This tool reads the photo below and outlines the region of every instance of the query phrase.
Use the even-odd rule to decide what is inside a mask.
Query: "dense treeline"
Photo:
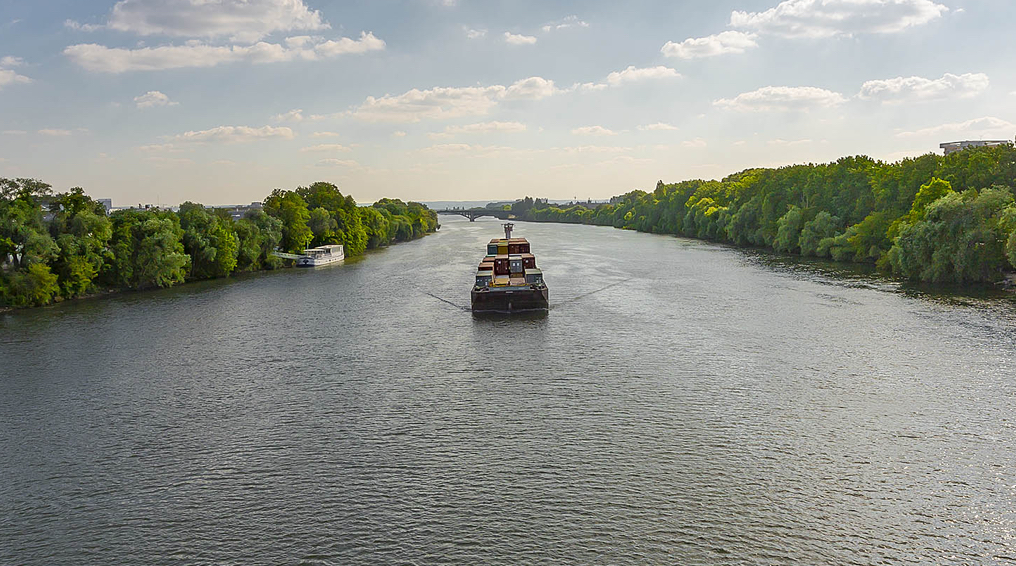
[[[107,215],[105,208],[77,188],[55,195],[49,185],[34,179],[0,179],[0,307],[42,305],[103,290],[166,287],[189,280],[226,277],[235,272],[275,269],[283,263],[272,251],[298,252],[308,247],[329,244],[344,244],[347,257],[362,254],[365,250],[417,238],[438,229],[437,214],[420,203],[383,199],[368,207],[358,207],[352,197],[343,195],[334,184],[320,182],[291,191],[276,190],[263,202],[263,210],[249,210],[242,219],[234,220],[229,211],[186,202],[176,211],[153,209],[118,210]]]
[[[931,154],[887,164],[863,156],[842,158],[833,163],[746,170],[717,181],[692,180],[671,184],[658,183],[654,192],[635,190],[596,207],[578,204],[564,208],[526,197],[511,207],[517,217],[528,220],[606,225],[646,232],[672,234],[846,261],[873,263],[893,274],[914,280],[947,283],[995,282],[1016,266],[1016,205],[1012,194],[1016,180],[1016,150],[1012,143],[993,147],[971,148],[944,156]]]

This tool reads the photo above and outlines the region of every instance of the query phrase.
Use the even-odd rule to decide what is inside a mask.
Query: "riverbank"
[[[109,213],[79,188],[54,196],[49,185],[32,179],[0,179],[0,309],[39,306],[105,292],[170,287],[189,281],[226,278],[232,274],[277,269],[285,264],[273,252],[299,253],[306,248],[329,244],[343,244],[346,257],[356,257],[369,250],[417,239],[440,228],[436,213],[420,203],[383,198],[369,207],[361,207],[331,183],[320,182],[290,191],[277,189],[262,202],[241,212],[186,202],[176,210],[154,208],[119,210]]]
[[[612,198],[609,204],[574,203],[566,207],[527,197],[511,205],[511,212],[521,220],[601,225],[652,233],[667,234],[809,256],[874,265],[884,272],[912,281],[966,285],[1004,281],[1016,267],[1016,148],[1009,143],[991,147],[971,148],[944,156],[931,154],[887,164],[864,156],[844,157],[832,163],[749,169],[715,181],[691,180],[668,184],[660,181],[653,192],[637,190]]]
[[[204,283],[237,283],[257,277],[266,276],[273,273],[292,270],[315,270],[322,271],[369,260],[372,255],[385,251],[391,246],[370,249],[361,255],[347,258],[336,264],[310,268],[298,267],[290,260],[284,265],[269,270],[265,269],[254,271],[235,272],[226,277],[220,278],[187,280],[172,287],[174,288],[185,288]],[[0,315],[20,312],[55,306],[62,304],[101,300],[132,294],[143,294],[159,292],[165,289],[158,287],[150,287],[141,289],[107,289],[93,292],[71,298],[58,298],[46,305],[33,305],[20,307],[0,306]],[[436,232],[431,232],[424,235],[421,239]]]

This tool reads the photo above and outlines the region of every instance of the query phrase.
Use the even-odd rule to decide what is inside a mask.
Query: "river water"
[[[925,294],[845,269],[687,240],[588,226],[517,223],[515,235],[528,237],[550,288],[552,309],[546,316],[476,318],[466,310],[472,275],[487,240],[501,233],[498,221],[443,217],[440,233],[337,266],[270,273],[0,315],[0,564],[990,564],[1016,561],[1016,308],[1011,298]]]

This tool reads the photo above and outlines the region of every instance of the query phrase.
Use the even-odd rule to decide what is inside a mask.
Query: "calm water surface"
[[[933,297],[862,275],[693,241],[593,227],[518,223],[516,233],[529,238],[551,289],[552,310],[542,318],[477,318],[465,310],[472,273],[488,239],[499,235],[499,222],[444,217],[440,233],[331,268],[286,271],[0,315],[0,564],[990,564],[1016,561],[1016,309],[1010,297]]]

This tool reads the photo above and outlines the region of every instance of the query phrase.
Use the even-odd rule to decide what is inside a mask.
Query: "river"
[[[845,268],[676,238],[587,226],[517,223],[515,235],[528,237],[550,288],[552,309],[544,317],[475,317],[467,311],[472,274],[488,240],[501,234],[498,221],[443,217],[439,233],[334,267],[268,273],[0,314],[0,564],[890,564],[1007,563],[1016,558],[1016,302],[1005,296],[955,296],[917,291]]]

